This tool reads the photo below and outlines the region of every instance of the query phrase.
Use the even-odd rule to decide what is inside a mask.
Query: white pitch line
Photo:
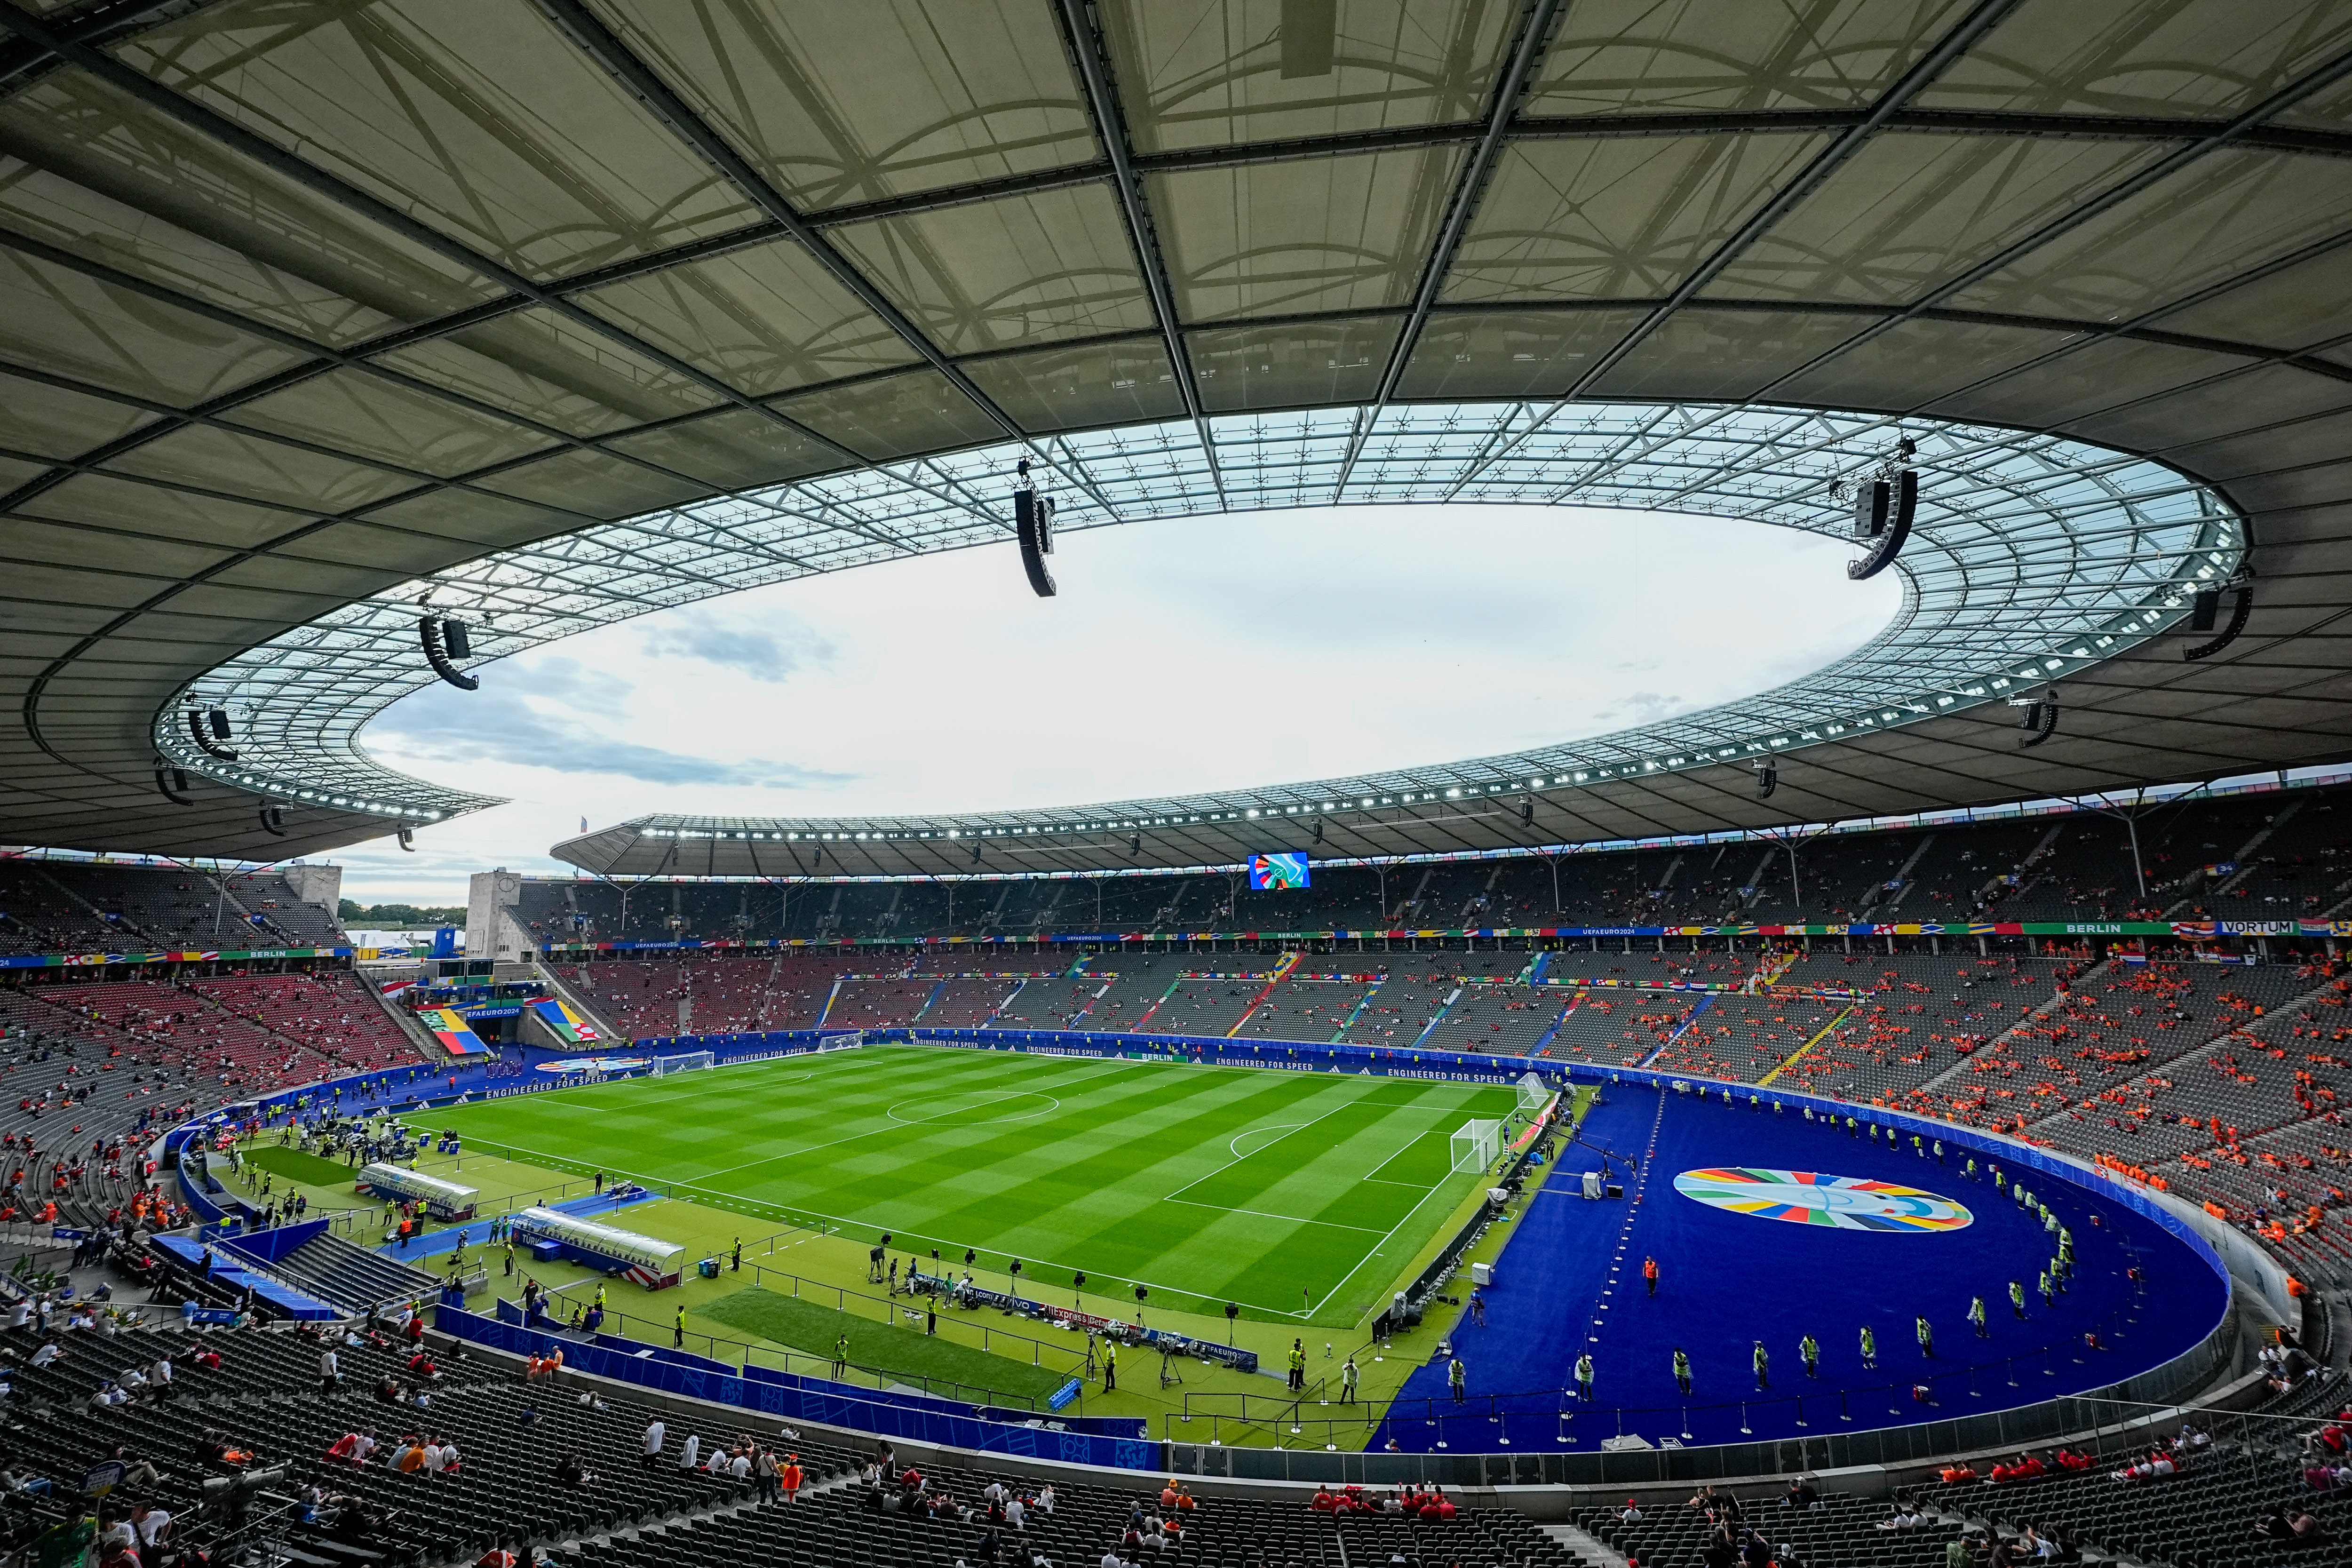
[[[1381,1234],[1370,1227],[1317,1219],[1272,1214],[1265,1211],[1204,1204],[1186,1199],[1168,1199],[1163,1201],[1206,1208],[1215,1212],[1245,1215],[1297,1224],[1322,1226],[1358,1231],[1367,1234]]]
[[[885,1132],[900,1131],[910,1126],[927,1126],[940,1125],[936,1122],[911,1123],[891,1120],[881,1126],[843,1138],[770,1155],[709,1173],[697,1178],[698,1182],[709,1182],[717,1177],[782,1160],[797,1158],[803,1155]],[[1134,1064],[1118,1063],[1101,1072],[1092,1073],[1069,1082],[1055,1081],[1054,1088],[1068,1088]],[[1034,1090],[1006,1090],[1003,1091],[966,1091],[997,1093],[1003,1097],[1039,1092]]]
[[[1419,1201],[1382,1237],[1381,1245],[1366,1254],[1313,1308],[1301,1311],[1295,1310],[1285,1315],[1308,1319],[1322,1309],[1356,1273],[1360,1271],[1372,1257],[1380,1256],[1381,1249],[1412,1215],[1447,1184],[1442,1183],[1427,1190]]]
[[[1342,1101],[1307,1122],[1295,1125],[1280,1138],[1274,1139],[1247,1156],[1237,1157],[1195,1178],[1165,1196],[1162,1201],[1176,1201],[1181,1194],[1221,1173],[1284,1142],[1296,1131],[1306,1130],[1341,1110],[1366,1103],[1364,1099]]]

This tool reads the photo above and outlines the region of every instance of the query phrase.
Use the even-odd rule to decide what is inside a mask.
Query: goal
[[[1498,1156],[1501,1121],[1489,1120],[1470,1120],[1451,1136],[1452,1172],[1484,1171],[1492,1165]]]
[[[654,1057],[652,1066],[653,1076],[665,1076],[684,1070],[716,1068],[715,1056],[712,1051],[703,1051]]]
[[[1520,1113],[1531,1119],[1539,1112],[1551,1097],[1551,1092],[1539,1075],[1531,1071],[1522,1075],[1517,1083],[1517,1109]]]

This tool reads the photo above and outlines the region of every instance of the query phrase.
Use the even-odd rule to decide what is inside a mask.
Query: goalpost
[[[1531,1119],[1539,1112],[1551,1097],[1551,1092],[1538,1074],[1530,1071],[1522,1075],[1517,1084],[1517,1110],[1522,1115]]]
[[[1502,1121],[1475,1119],[1467,1121],[1451,1136],[1452,1172],[1485,1171],[1498,1158]]]
[[[716,1068],[715,1054],[708,1050],[654,1057],[652,1064],[652,1076],[659,1077],[687,1070]]]

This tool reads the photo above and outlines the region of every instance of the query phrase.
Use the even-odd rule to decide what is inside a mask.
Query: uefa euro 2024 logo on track
[[[1676,1192],[1708,1206],[1760,1218],[1859,1231],[1927,1233],[1956,1231],[1973,1223],[1968,1208],[1933,1193],[1895,1183],[1802,1172],[1747,1168],[1709,1168],[1684,1172],[1674,1178]]]

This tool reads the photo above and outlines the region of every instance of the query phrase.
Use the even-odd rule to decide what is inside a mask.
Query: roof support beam
[[[2021,238],[1928,292],[1908,307],[1879,320],[1858,333],[1776,378],[1755,394],[1759,398],[1901,323],[1914,320],[2040,248],[2164,181],[2210,153],[2230,145],[2298,103],[2352,75],[2352,51],[2346,51],[2263,100],[2239,117],[2213,130]]]
[[[2019,4],[2019,0],[1979,0],[1879,99],[1864,118],[1847,129],[1744,222],[1733,236],[1682,280],[1667,300],[1578,378],[1567,395],[1581,396],[1656,331],[1677,309],[1698,294],[1761,237],[1849,161],[1916,95],[1992,29]]]
[[[1010,437],[1027,444],[1026,433],[889,298],[848,262],[786,198],[645,62],[637,58],[581,0],[537,0],[556,25],[635,94],[649,111],[746,196],[935,371],[939,372]]]
[[[1113,183],[1129,240],[1151,301],[1155,320],[1186,411],[1207,460],[1210,476],[1223,507],[1227,498],[1209,425],[1181,331],[1171,284],[1129,142],[1125,116],[1111,78],[1104,42],[1091,0],[1059,0],[1057,14],[1066,46],[1077,67],[1099,140],[1108,153]]]
[[[1339,500],[1381,411],[1391,400],[1451,268],[1464,235],[1498,163],[1512,121],[1561,12],[1560,0],[1528,0],[1507,64],[1497,75],[1484,129],[1475,146],[1460,169],[1420,279],[1412,307],[1399,332],[1369,407],[1360,413],[1350,445],[1332,490],[1334,502]]]
[[[95,48],[75,42],[17,7],[11,0],[0,0],[0,27],[53,53],[182,127],[227,147],[299,187],[490,281],[520,299],[548,309],[579,329],[660,365],[739,409],[752,412],[839,455],[855,466],[866,466],[865,457],[813,427],[799,423],[706,371],[583,308],[562,289],[540,284],[403,211],[285,150],[282,146]]]

